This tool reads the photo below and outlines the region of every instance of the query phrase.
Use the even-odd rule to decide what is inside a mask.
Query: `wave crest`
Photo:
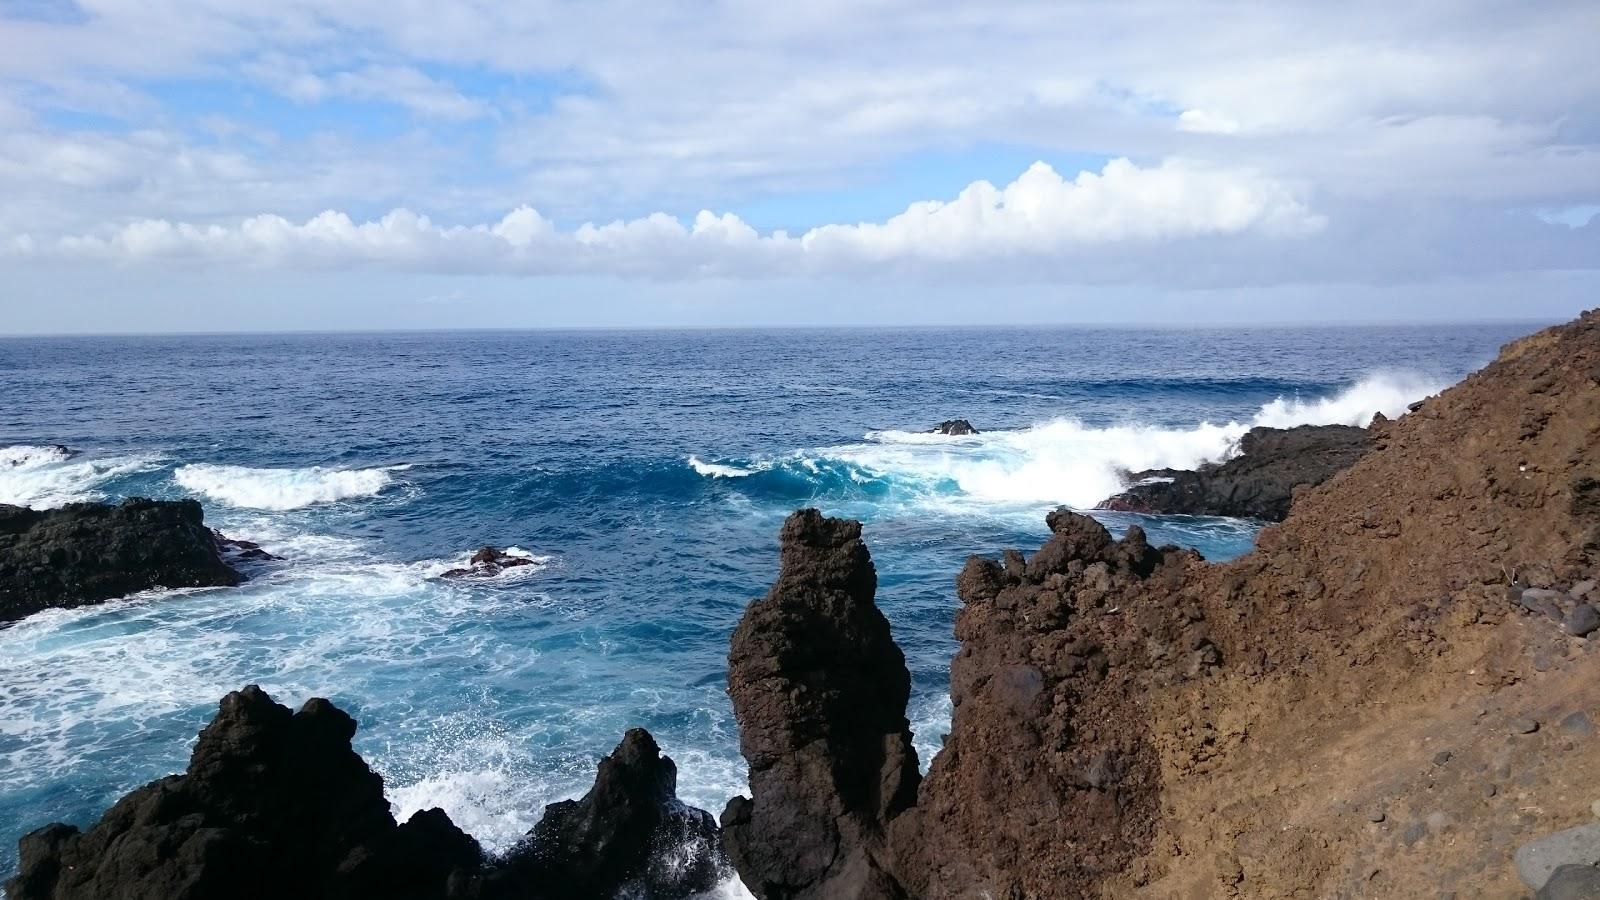
[[[67,503],[105,499],[99,488],[112,479],[152,469],[158,464],[158,458],[151,454],[98,458],[76,457],[63,446],[13,445],[0,448],[0,503],[43,508],[56,507]]]
[[[174,480],[183,488],[231,506],[268,510],[288,510],[349,499],[374,496],[393,482],[392,472],[406,468],[402,466],[362,469],[310,468],[253,468],[233,465],[189,464],[180,467],[173,472]]]
[[[777,477],[805,480],[818,500],[840,492],[848,499],[863,491],[892,504],[936,508],[943,513],[1004,513],[1061,504],[1085,509],[1122,490],[1125,472],[1164,468],[1189,469],[1236,455],[1240,438],[1252,427],[1341,424],[1366,425],[1378,411],[1392,417],[1404,413],[1408,404],[1438,390],[1440,385],[1409,375],[1372,375],[1329,397],[1279,397],[1261,406],[1250,419],[1219,424],[1203,422],[1189,428],[1166,428],[1135,424],[1096,428],[1066,417],[1016,431],[987,431],[979,435],[952,437],[931,432],[871,431],[858,443],[801,451],[780,460],[709,464],[691,456],[690,465],[705,476],[746,478],[775,468]]]

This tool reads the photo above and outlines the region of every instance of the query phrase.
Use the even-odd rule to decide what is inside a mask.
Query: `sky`
[[[429,328],[1437,321],[1564,318],[1600,303],[1600,10],[1595,0],[1211,3],[1162,1],[958,4],[867,0],[806,2],[421,2],[417,0],[0,0],[0,334]]]

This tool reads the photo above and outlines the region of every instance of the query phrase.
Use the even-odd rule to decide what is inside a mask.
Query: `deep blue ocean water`
[[[862,519],[880,574],[879,599],[914,672],[913,718],[924,766],[948,720],[947,679],[956,574],[967,554],[1034,547],[1045,537],[1044,512],[1061,503],[1087,507],[1117,489],[1119,471],[1221,458],[1248,425],[1367,420],[1379,408],[1391,414],[1492,359],[1497,347],[1534,324],[1444,327],[1159,330],[1059,329],[575,332],[0,339],[0,501],[36,505],[136,495],[199,498],[212,524],[284,556],[238,589],[159,594],[35,617],[0,631],[0,875],[14,869],[16,838],[49,820],[88,824],[123,791],[180,769],[221,694],[254,681],[288,705],[327,695],[361,720],[356,746],[384,776],[399,814],[436,804],[489,845],[503,848],[531,826],[546,803],[581,793],[627,726],[646,725],[680,765],[680,795],[715,812],[745,783],[723,679],[727,638],[743,607],[775,577],[777,528],[788,511],[809,505]],[[1248,549],[1256,525],[1232,520],[1105,515],[1114,532],[1137,520],[1152,535],[1225,559]],[[486,581],[442,581],[436,575],[485,543],[521,548],[541,562]],[[947,417],[968,417],[984,434],[956,439],[922,432]],[[79,452],[63,460],[43,446],[61,443]]]

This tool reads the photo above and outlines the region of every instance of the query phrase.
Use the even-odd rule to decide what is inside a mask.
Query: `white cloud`
[[[11,242],[15,254],[126,262],[185,259],[230,265],[337,267],[373,265],[414,270],[540,274],[597,273],[673,278],[736,274],[765,276],[858,271],[886,265],[930,268],[954,264],[1053,260],[1107,247],[1250,235],[1270,240],[1306,237],[1325,226],[1288,186],[1256,172],[1171,160],[1146,168],[1118,158],[1098,173],[1084,171],[1068,181],[1044,163],[1036,163],[1004,188],[976,181],[951,201],[922,201],[882,223],[828,224],[794,237],[782,231],[761,234],[734,214],[702,211],[688,224],[663,213],[560,231],[541,213],[524,205],[493,223],[445,226],[409,210],[397,209],[379,219],[358,223],[343,212],[327,211],[299,224],[277,215],[257,215],[230,227],[146,219],[98,234],[67,235],[52,242],[29,236]]]
[[[490,115],[491,110],[485,102],[465,96],[450,85],[440,81],[411,66],[371,64],[325,74],[315,71],[305,62],[273,53],[249,65],[245,70],[272,89],[296,101],[313,104],[333,98],[390,103],[403,107],[421,116],[433,119],[463,121]]]

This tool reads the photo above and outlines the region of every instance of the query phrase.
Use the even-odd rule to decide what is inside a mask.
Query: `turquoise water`
[[[490,846],[503,847],[529,828],[545,804],[586,790],[596,762],[630,725],[646,725],[680,765],[680,793],[714,813],[745,783],[723,680],[727,637],[747,600],[764,592],[776,572],[776,529],[788,511],[807,504],[862,519],[880,572],[880,599],[914,672],[913,720],[925,765],[946,725],[954,577],[968,553],[1038,545],[1046,511],[1059,503],[1088,506],[1117,489],[1119,469],[1190,465],[1223,455],[1248,425],[1367,420],[1458,379],[1530,324],[1444,328],[1131,330],[1121,329],[490,333],[0,340],[0,501],[45,506],[80,498],[197,497],[213,523],[287,559],[255,568],[241,589],[159,594],[33,618],[0,630],[0,874],[14,868],[16,837],[52,819],[87,824],[127,789],[180,768],[222,693],[254,681],[287,704],[327,695],[360,718],[357,747],[385,777],[399,814],[438,804]],[[1256,528],[1246,521],[1106,515],[1114,532],[1138,521],[1152,535],[1224,559],[1247,550]],[[436,578],[483,543],[518,547],[540,561],[494,580],[463,582]],[[985,433],[964,439],[921,432],[950,417],[970,418]],[[81,452],[63,460],[41,446],[59,442]]]

